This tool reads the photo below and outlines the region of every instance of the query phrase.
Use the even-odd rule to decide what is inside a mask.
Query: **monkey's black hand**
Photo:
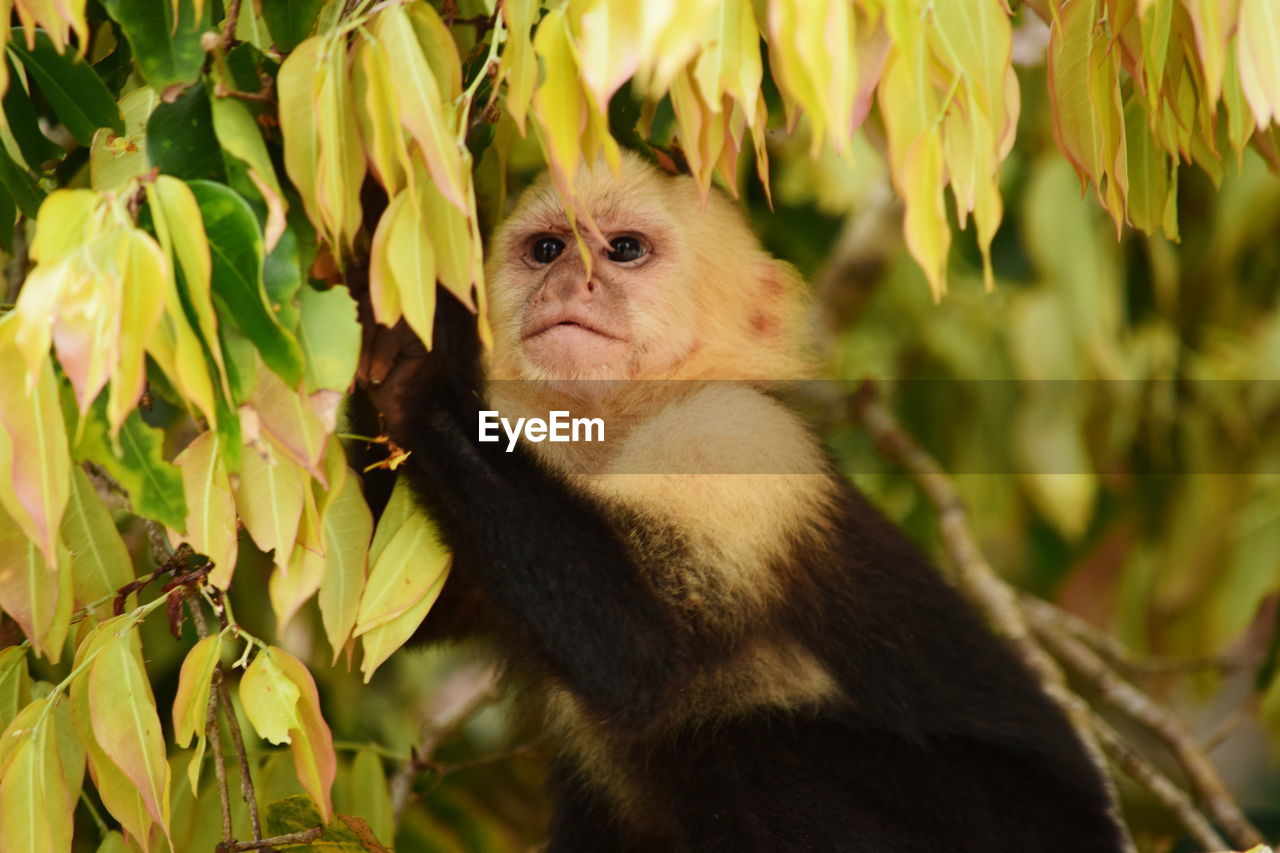
[[[482,385],[481,346],[477,333],[475,315],[443,288],[438,288],[432,347],[429,351],[403,320],[390,330],[380,327],[365,335],[375,343],[366,347],[366,360],[361,373],[370,401],[382,417],[382,425],[395,443],[403,448],[412,449],[422,440],[428,416],[443,410],[460,422],[473,422]]]

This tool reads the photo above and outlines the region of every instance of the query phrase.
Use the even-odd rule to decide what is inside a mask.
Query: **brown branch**
[[[496,672],[488,667],[476,667],[459,671],[441,688],[436,697],[438,707],[426,715],[421,727],[420,741],[411,751],[410,758],[391,780],[390,791],[394,814],[398,821],[409,801],[414,780],[424,770],[436,770],[438,776],[443,768],[432,759],[437,747],[467,721],[479,709],[496,701],[499,696]]]
[[[229,845],[218,845],[217,849],[218,853],[225,851],[242,851],[265,850],[278,846],[308,843],[321,838],[324,833],[323,827],[314,827],[314,828],[251,841],[233,842]]]
[[[1116,638],[1074,614],[1033,597],[1023,595],[1024,607],[1038,605],[1052,612],[1052,618],[1060,627],[1087,645],[1112,667],[1132,678],[1209,671],[1231,672],[1251,668],[1259,662],[1246,655],[1232,652],[1196,658],[1168,658],[1164,657],[1138,658]]]
[[[242,797],[248,806],[253,841],[262,841],[260,818],[253,781],[241,731],[224,677],[216,679],[215,687],[221,703],[231,737],[241,774]],[[222,668],[219,662],[217,667],[220,672]]]
[[[1224,850],[1229,846],[1192,802],[1186,793],[1124,741],[1119,734],[1100,718],[1094,717],[1093,729],[1103,748],[1113,761],[1134,781],[1153,794],[1165,807],[1169,809],[1193,837],[1208,850]]]
[[[230,797],[222,750],[220,729],[218,725],[217,714],[219,695],[217,690],[210,690],[206,719],[205,734],[212,747],[221,814],[224,843],[234,843],[234,835],[230,807]],[[209,629],[203,612],[197,599],[188,598],[187,604],[198,634],[202,638],[209,636]],[[220,681],[222,672],[216,666],[212,676],[212,681]]]
[[[241,0],[228,0],[226,7],[226,19],[220,39],[221,54],[226,55],[230,50],[235,40],[235,32],[241,5]]]
[[[1057,609],[1046,603],[1024,596],[1024,608],[1038,635],[1057,658],[1096,689],[1104,702],[1147,729],[1163,742],[1182,768],[1200,800],[1236,846],[1247,849],[1263,842],[1263,837],[1243,814],[1205,753],[1196,743],[1193,734],[1184,723],[1142,691],[1122,678],[1092,649],[1062,628]]]
[[[1136,849],[1118,806],[1118,793],[1093,729],[1087,705],[1067,688],[1063,672],[1032,635],[1013,589],[998,576],[985,558],[969,526],[964,505],[950,480],[938,464],[904,432],[880,399],[874,383],[868,380],[861,385],[851,401],[853,412],[871,434],[881,452],[896,460],[906,469],[939,512],[941,532],[945,546],[955,566],[955,578],[961,590],[985,616],[997,634],[1003,637],[1036,677],[1047,695],[1063,712],[1074,728],[1087,755],[1097,768],[1109,798],[1111,815],[1120,831],[1126,852]]]
[[[253,843],[261,842],[262,838],[260,820],[255,791],[251,776],[249,763],[242,735],[226,683],[224,667],[220,661],[215,663],[211,684],[211,709],[220,704],[226,721],[241,774],[241,791],[243,799],[248,805]],[[226,782],[220,738],[215,722],[213,726],[214,735],[211,739],[214,749],[217,774],[221,789],[220,793],[225,792]],[[210,634],[204,613],[200,608],[198,600],[189,600],[190,608],[199,636],[204,637]],[[224,811],[224,826],[229,827],[229,817]],[[234,840],[229,830],[225,835],[227,841]],[[232,849],[261,849],[257,848],[227,848]]]
[[[11,306],[16,303],[18,295],[29,271],[30,265],[26,235],[26,219],[22,216],[13,227],[13,253],[6,270],[6,286],[2,301]]]

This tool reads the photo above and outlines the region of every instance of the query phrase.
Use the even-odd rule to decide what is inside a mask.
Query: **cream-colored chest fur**
[[[766,616],[788,589],[788,562],[796,546],[824,536],[834,484],[819,446],[805,427],[784,406],[740,383],[711,383],[698,393],[667,405],[654,416],[632,426],[599,472],[570,474],[570,479],[598,498],[632,546],[657,595],[670,595],[672,605],[730,639],[732,653],[705,666],[671,700],[659,728],[677,725],[714,726],[717,721],[764,708],[799,710],[817,707],[837,697],[839,686],[816,657],[792,638],[781,634]],[[632,755],[635,743],[592,718],[570,692],[552,684],[539,692],[545,723],[553,738],[591,781],[605,790],[623,809],[644,807]],[[660,541],[664,534],[673,540],[665,548]]]

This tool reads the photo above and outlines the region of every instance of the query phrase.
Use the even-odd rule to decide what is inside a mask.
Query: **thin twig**
[[[1112,727],[1100,718],[1094,717],[1093,728],[1103,748],[1113,761],[1133,780],[1151,793],[1166,807],[1170,810],[1189,833],[1208,850],[1223,850],[1228,848],[1228,843],[1217,832],[1184,791],[1124,741]]]
[[[226,7],[226,19],[220,41],[221,50],[223,55],[230,51],[235,39],[235,32],[241,5],[241,0],[228,0]]]
[[[1195,658],[1137,657],[1122,643],[1113,636],[1072,613],[1024,595],[1024,605],[1033,602],[1051,607],[1053,619],[1064,629],[1089,646],[1113,667],[1131,677],[1151,676],[1209,671],[1229,672],[1253,668],[1258,661],[1249,659],[1246,655],[1230,652],[1219,655]]]
[[[1024,597],[1025,611],[1039,636],[1057,658],[1099,691],[1102,700],[1148,730],[1163,742],[1182,768],[1198,797],[1235,845],[1244,850],[1264,842],[1263,837],[1245,816],[1231,796],[1216,769],[1196,743],[1193,734],[1184,723],[1146,694],[1114,672],[1102,658],[1080,640],[1063,630],[1052,605]]]
[[[215,701],[221,705],[228,728],[241,774],[241,794],[249,809],[252,837],[255,842],[262,840],[260,820],[254,785],[251,777],[250,766],[241,731],[226,683],[224,667],[220,661],[216,662],[211,683],[211,704]],[[200,637],[208,636],[209,631],[203,612],[196,601],[192,601],[190,607]],[[220,739],[217,735],[215,725],[215,735],[211,738],[216,758],[220,784],[225,786],[225,773],[221,770],[222,758]],[[228,833],[227,839],[232,840]]]
[[[242,796],[249,809],[251,832],[254,841],[262,841],[262,836],[258,806],[248,758],[246,752],[242,735],[226,683],[225,678],[219,678],[215,686],[222,705],[241,773]]]
[[[878,448],[903,466],[937,509],[944,544],[955,565],[956,579],[961,590],[983,613],[997,634],[1004,638],[1018,656],[1037,678],[1046,694],[1062,711],[1072,725],[1087,755],[1097,769],[1109,799],[1109,811],[1121,835],[1126,852],[1137,850],[1120,810],[1118,793],[1093,729],[1087,705],[1068,689],[1062,671],[1032,635],[1013,589],[997,575],[984,556],[969,526],[964,505],[950,480],[937,463],[905,433],[880,399],[873,382],[865,381],[851,400],[853,412],[871,434]]]
[[[212,747],[216,779],[219,795],[224,843],[234,843],[234,835],[230,807],[230,798],[221,742],[221,735],[217,719],[217,711],[219,703],[219,693],[215,684],[221,681],[222,672],[219,666],[215,666],[211,679],[211,685],[206,718],[205,735]],[[198,634],[202,638],[209,636],[209,629],[198,598],[188,598],[187,604]]]
[[[30,263],[28,252],[26,234],[26,220],[22,217],[13,228],[13,253],[6,270],[6,287],[3,296],[3,301],[11,306],[16,302],[19,293],[29,271]]]
[[[422,772],[429,769],[439,771],[440,767],[432,760],[437,747],[468,720],[479,709],[494,702],[499,697],[496,672],[488,667],[465,670],[456,674],[450,684],[442,688],[439,695],[441,707],[424,719],[418,745],[412,750],[410,758],[391,780],[390,791],[394,814],[398,820],[409,801],[414,780]]]
[[[218,851],[243,851],[264,850],[277,846],[308,843],[322,838],[324,831],[322,826],[309,829],[251,841],[234,842],[229,846],[219,845]]]

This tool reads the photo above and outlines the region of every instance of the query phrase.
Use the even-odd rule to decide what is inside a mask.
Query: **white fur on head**
[[[617,174],[603,162],[581,168],[574,181],[575,205],[580,220],[590,218],[605,236],[622,231],[645,234],[654,241],[654,257],[629,280],[625,303],[631,332],[631,353],[626,366],[613,365],[587,378],[652,379],[660,378],[774,380],[802,378],[810,372],[797,329],[804,307],[803,284],[789,266],[769,256],[760,245],[736,204],[719,192],[712,192],[704,204],[692,177],[670,176],[628,151]],[[561,197],[545,174],[522,196],[491,242],[486,270],[495,338],[491,375],[497,378],[543,379],[549,377],[523,354],[521,343],[521,324],[532,277],[521,259],[529,235],[543,231],[563,231],[569,227]],[[566,252],[578,251],[570,239]]]

